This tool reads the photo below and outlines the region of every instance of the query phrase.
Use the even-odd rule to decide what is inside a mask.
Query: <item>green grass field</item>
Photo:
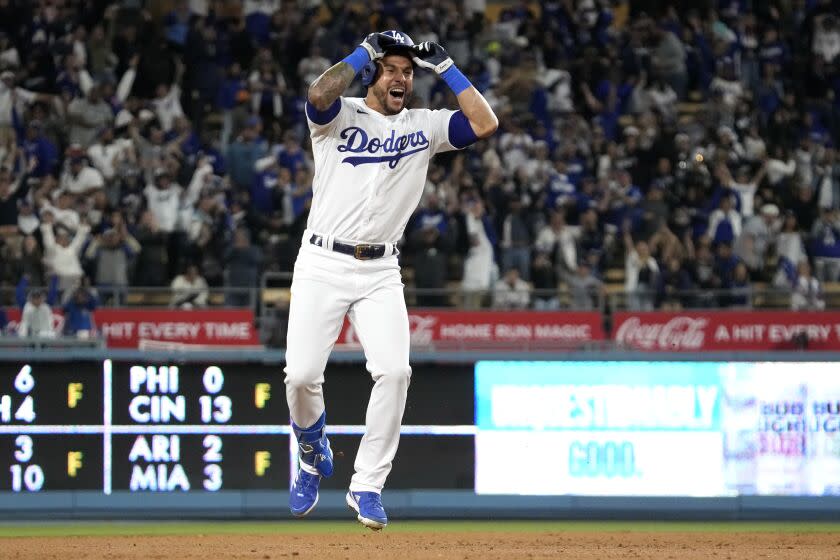
[[[57,522],[0,523],[0,537],[27,537],[177,535],[266,534],[349,533],[362,533],[367,530],[354,521],[309,521],[245,522],[234,521],[182,522],[157,521],[153,522]],[[810,522],[649,522],[530,521],[395,521],[386,529],[388,533],[477,531],[484,532],[662,532],[797,532],[840,533],[840,523]]]

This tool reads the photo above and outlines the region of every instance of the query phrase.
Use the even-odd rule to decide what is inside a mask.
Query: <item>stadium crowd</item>
[[[496,307],[559,308],[558,286],[563,286],[573,308],[592,308],[610,270],[622,269],[627,303],[637,309],[750,305],[750,291],[757,283],[790,290],[794,308],[820,308],[822,284],[840,280],[840,162],[835,141],[840,123],[840,27],[837,2],[826,0],[796,2],[571,0],[493,3],[482,0],[384,0],[371,5],[323,0],[167,1],[0,0],[0,293],[22,306],[50,303],[90,310],[106,290],[113,305],[126,286],[173,286],[172,306],[205,306],[208,286],[254,287],[264,271],[290,272],[308,213],[313,175],[304,107],[307,85],[374,29],[402,29],[417,41],[440,41],[491,104],[502,122],[499,133],[469,150],[439,155],[429,171],[426,192],[402,239],[402,259],[418,289],[442,289],[456,281],[465,291],[491,291]],[[413,106],[455,107],[451,93],[431,72],[415,73]],[[420,294],[418,305],[446,305],[446,297]],[[346,95],[365,95],[358,80]],[[232,293],[228,304],[244,303]]]

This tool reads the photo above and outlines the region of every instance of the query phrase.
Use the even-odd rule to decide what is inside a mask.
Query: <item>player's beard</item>
[[[398,107],[396,104],[391,104],[392,101],[397,101],[388,94],[389,89],[382,86],[374,88],[373,92],[383,109],[386,115],[394,115],[399,113],[403,108],[407,107],[413,92],[409,89],[407,87]]]

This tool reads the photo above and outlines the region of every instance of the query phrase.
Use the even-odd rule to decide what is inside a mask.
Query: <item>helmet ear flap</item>
[[[374,61],[370,61],[362,68],[361,75],[361,79],[363,86],[370,87],[376,80],[379,68],[378,64]]]

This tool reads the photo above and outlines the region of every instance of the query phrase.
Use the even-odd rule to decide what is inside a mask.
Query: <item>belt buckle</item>
[[[354,257],[359,260],[369,260],[373,258],[371,255],[365,255],[364,252],[373,249],[373,246],[369,244],[359,244],[354,246]]]

